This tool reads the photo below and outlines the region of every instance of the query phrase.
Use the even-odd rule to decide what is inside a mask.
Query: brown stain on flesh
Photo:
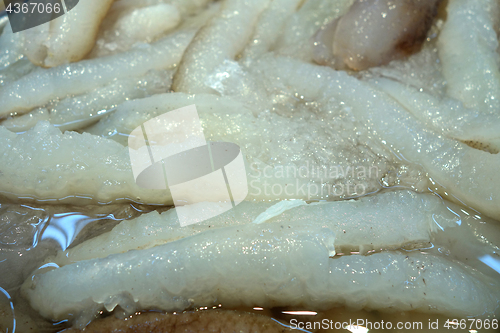
[[[499,149],[489,144],[474,140],[464,140],[462,142],[472,148],[484,151],[493,154],[498,154],[500,151]]]
[[[400,53],[401,56],[406,57],[420,51],[423,44],[427,37],[427,34],[433,23],[441,3],[441,0],[439,0],[432,6],[413,9],[414,15],[418,17],[408,29],[408,31],[401,36],[395,45],[395,50]],[[422,11],[419,14],[418,11]]]

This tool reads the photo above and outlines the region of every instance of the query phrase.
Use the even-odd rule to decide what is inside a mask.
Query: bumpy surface
[[[387,192],[378,196],[363,198],[359,200],[302,205],[271,216],[262,223],[309,223],[330,228],[336,235],[335,246],[336,252],[355,251],[364,253],[376,249],[395,249],[404,246],[428,246],[432,235],[439,229],[457,226],[459,221],[446,207],[437,196],[406,191]],[[223,214],[194,225],[181,227],[174,208],[160,215],[156,212],[145,214],[133,220],[123,221],[109,232],[94,238],[64,252],[60,252],[54,262],[61,265],[82,260],[105,257],[111,254],[120,253],[135,249],[145,249],[213,229],[252,223],[274,206],[272,203],[244,202],[235,208]],[[217,206],[217,202],[207,204]]]
[[[500,4],[497,0],[401,1],[413,5],[429,4],[428,10],[406,10],[391,0],[364,1],[344,0],[117,0],[99,16],[92,13],[93,0],[58,20],[25,34],[14,34],[6,27],[0,37],[0,191],[0,230],[0,296],[6,296],[0,307],[0,331],[8,318],[12,299],[21,332],[33,322],[43,331],[54,320],[68,319],[79,328],[108,311],[127,316],[146,310],[179,311],[199,307],[277,306],[329,310],[329,316],[340,307],[363,311],[371,318],[411,318],[417,309],[421,316],[497,318],[500,313],[498,271],[500,235],[497,220],[500,216],[500,178],[495,174],[500,164],[499,71],[498,35]],[[143,206],[173,204],[168,190],[149,190],[136,186],[129,157],[135,148],[127,148],[130,132],[164,113],[195,104],[207,142],[232,142],[240,147],[247,164],[248,201],[212,219],[182,228],[176,214],[181,208]],[[413,55],[362,71],[335,70],[335,46],[355,35],[372,51],[375,65],[402,55],[384,53],[396,37],[413,52],[422,40],[422,49]],[[211,182],[189,186],[175,203],[188,202],[199,193],[208,193],[212,202],[201,202],[192,207],[195,212],[223,207]],[[158,121],[159,129],[145,140],[171,141],[179,152],[183,146],[182,123]],[[233,328],[234,316],[221,317],[216,327],[205,325],[210,315],[196,314],[179,317],[165,316],[161,321],[166,325],[197,321],[199,329]],[[361,3],[382,5],[375,11],[347,15]],[[433,22],[415,16],[433,11],[438,3],[442,3]],[[348,57],[363,58],[358,48],[344,44]],[[347,34],[334,34],[335,22],[342,21]],[[147,165],[152,159],[142,158],[137,164]]]
[[[179,62],[185,49],[193,36],[193,32],[180,32],[160,40],[154,44],[145,46],[122,53],[97,60],[87,60],[65,66],[60,66],[49,69],[40,69],[17,80],[8,84],[0,90],[0,98],[2,102],[0,109],[0,116],[5,117],[14,112],[24,113],[37,106],[43,106],[51,100],[57,98],[65,97],[72,94],[80,94],[88,91],[117,79],[143,75],[150,69],[163,69],[168,68]]]
[[[127,149],[116,142],[85,133],[67,132],[63,134],[47,122],[40,122],[31,130],[22,135],[17,135],[0,126],[1,182],[1,190],[4,195],[10,197],[21,197],[55,201],[66,198],[68,202],[89,203],[93,201],[108,202],[121,198],[139,201],[148,201],[160,203],[167,203],[171,201],[171,197],[168,191],[151,191],[138,187],[133,178]],[[20,173],[21,168],[27,171]]]
[[[209,306],[221,303],[231,306],[303,306],[315,308],[325,308],[342,304],[355,308],[388,309],[397,307],[399,311],[419,310],[469,316],[481,315],[485,312],[494,313],[498,307],[498,285],[480,273],[467,270],[465,265],[434,256],[418,253],[403,254],[382,252],[366,256],[353,255],[328,258],[334,247],[334,232],[327,227],[320,227],[303,222],[277,223],[258,225],[254,224],[217,229],[145,250],[133,251],[104,258],[83,261],[56,269],[27,280],[23,286],[23,292],[29,297],[32,306],[45,316],[57,320],[67,318],[69,313],[79,315],[80,322],[85,322],[101,309],[112,310],[119,306],[131,313],[139,309],[159,308],[169,311],[182,310],[190,306]]]

